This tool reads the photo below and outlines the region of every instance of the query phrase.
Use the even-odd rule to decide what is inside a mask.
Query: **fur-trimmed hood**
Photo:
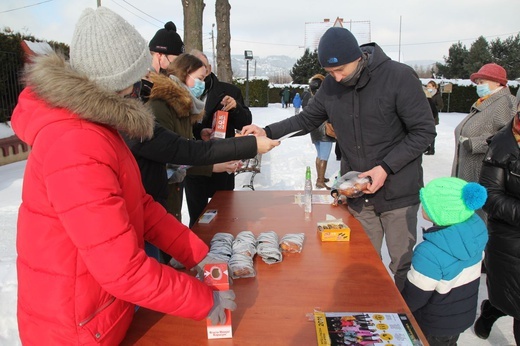
[[[24,72],[24,81],[31,93],[35,94],[37,99],[43,100],[49,109],[63,109],[73,113],[83,119],[96,123],[106,125],[126,134],[133,138],[149,138],[153,137],[154,117],[148,107],[142,104],[139,100],[126,98],[104,89],[84,75],[73,69],[64,58],[56,54],[51,54],[46,56],[39,56],[34,58],[32,63],[28,64]],[[23,140],[31,145],[40,129],[48,123],[44,117],[46,112],[40,108],[23,107],[23,121],[21,121],[16,132]]]
[[[195,123],[204,117],[204,109],[200,112],[193,112],[193,98],[186,86],[176,77],[170,77],[157,73],[150,73],[149,78],[153,83],[153,85],[150,96],[150,100],[159,99],[165,101],[174,111],[178,118],[190,117],[191,123]]]

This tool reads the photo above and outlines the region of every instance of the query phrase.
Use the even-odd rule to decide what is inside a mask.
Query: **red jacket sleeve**
[[[84,264],[87,273],[105,290],[116,297],[154,310],[183,317],[198,319],[205,318],[213,304],[211,289],[193,277],[179,272],[148,257],[143,250],[143,236],[162,246],[167,245],[167,250],[183,259],[188,266],[202,259],[207,247],[191,231],[177,222],[145,193],[135,161],[119,136],[113,132],[78,129],[66,133],[50,147],[44,160],[43,177],[49,200],[65,231],[79,252],[78,267]]]

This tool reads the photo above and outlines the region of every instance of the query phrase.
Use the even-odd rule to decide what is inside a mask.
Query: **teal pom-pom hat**
[[[433,223],[440,226],[447,226],[463,222],[467,220],[473,215],[475,211],[483,206],[487,198],[487,191],[482,185],[472,182],[467,182],[461,179],[453,177],[438,178],[433,180],[420,190],[420,199],[424,210]]]

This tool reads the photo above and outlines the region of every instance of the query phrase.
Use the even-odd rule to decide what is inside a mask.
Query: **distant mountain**
[[[256,76],[262,77],[289,76],[289,73],[293,67],[297,60],[298,59],[287,56],[277,55],[272,56],[260,57],[255,57],[253,60],[249,61],[249,77],[252,78]],[[243,55],[231,55],[231,62],[234,78],[246,77],[246,68],[247,64]],[[212,55],[207,53],[206,53],[211,63],[212,61]]]
[[[272,79],[288,77],[290,72],[297,60],[297,58],[281,55],[271,55],[273,56],[256,57],[249,62],[249,77],[268,77]],[[231,55],[231,61],[234,78],[246,78],[246,68],[247,64],[243,55]],[[435,60],[413,60],[403,62],[415,69],[426,71],[430,71],[436,62]],[[211,54],[206,53],[211,62]]]
[[[272,56],[260,57],[250,61],[249,66],[249,76],[252,77],[257,76],[261,77],[284,76],[289,76],[289,73],[298,59],[287,56],[277,55]],[[233,74],[236,77],[246,77],[246,60],[241,55],[231,55]]]

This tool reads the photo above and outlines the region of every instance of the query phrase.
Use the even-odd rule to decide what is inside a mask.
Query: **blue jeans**
[[[317,157],[321,160],[329,161],[328,160],[332,147],[333,142],[325,141],[321,142],[315,142],[314,144],[316,148],[317,152]]]

